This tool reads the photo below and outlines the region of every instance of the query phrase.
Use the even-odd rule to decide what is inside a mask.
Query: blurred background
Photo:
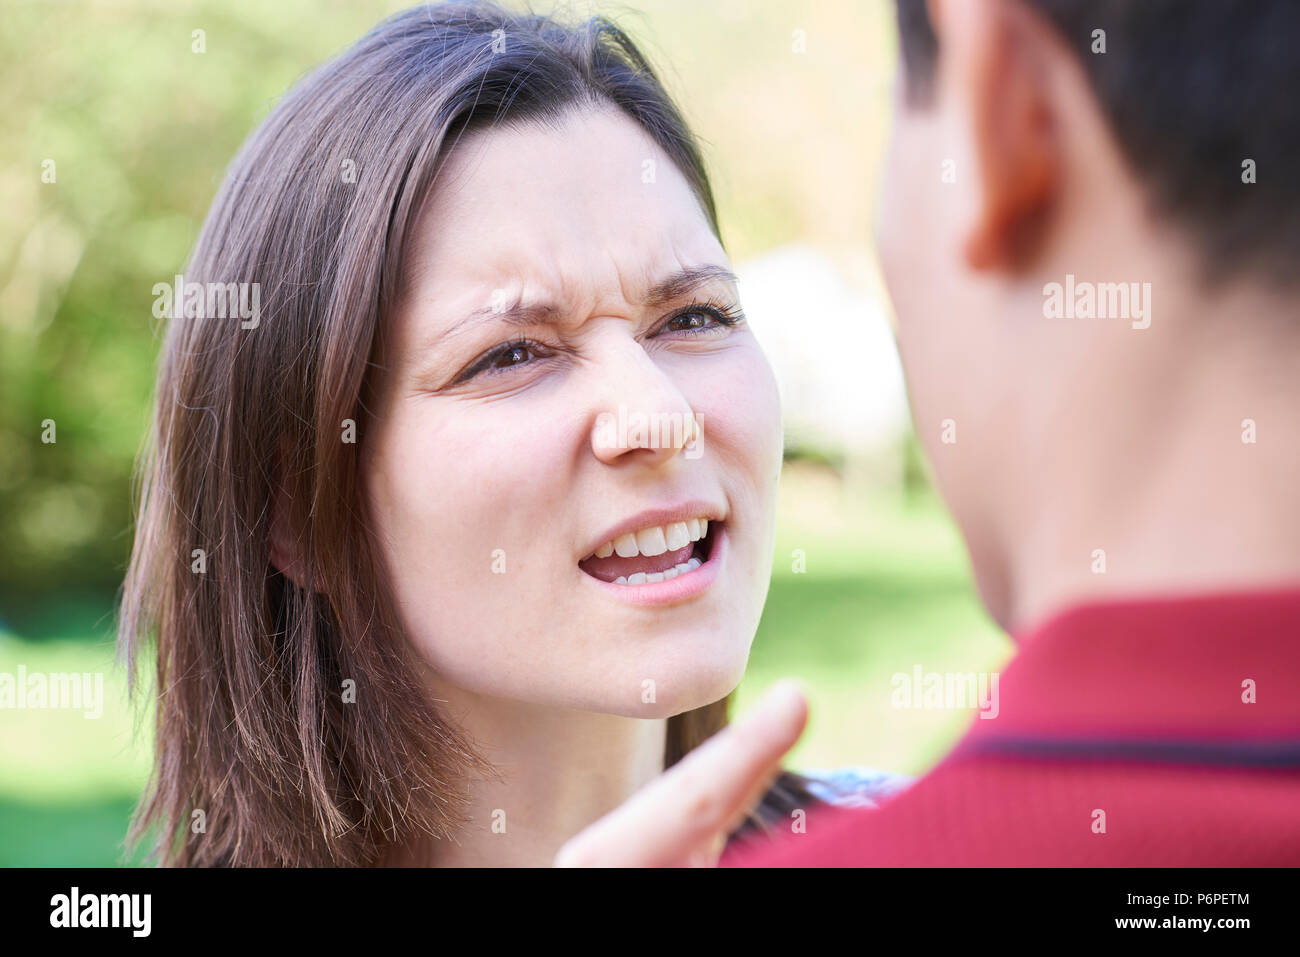
[[[109,865],[130,863],[121,841],[149,767],[149,727],[125,700],[125,675],[114,666],[113,615],[131,541],[132,468],[147,426],[159,339],[151,288],[180,272],[229,159],[287,86],[407,3],[353,0],[29,2],[2,0],[0,111],[0,652],[0,671],[103,673],[104,715],[90,720],[79,710],[0,709],[0,865]],[[746,678],[734,698],[740,710],[782,675],[802,678],[813,702],[810,728],[789,762],[794,769],[863,765],[914,774],[927,770],[962,733],[973,711],[891,709],[891,674],[911,671],[997,671],[1012,649],[978,605],[958,534],[928,485],[910,424],[870,231],[889,118],[895,50],[892,4],[885,0],[646,0],[631,4],[535,2],[534,10],[613,16],[654,61],[704,144],[730,256],[739,269],[744,306],[778,373],[786,412],[787,452],[771,591]],[[52,418],[57,442],[41,441]]]

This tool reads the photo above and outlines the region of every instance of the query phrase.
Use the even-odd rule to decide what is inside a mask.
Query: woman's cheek
[[[712,460],[723,475],[737,519],[736,557],[765,594],[775,525],[774,513],[783,449],[780,402],[776,378],[756,342],[751,341],[729,355],[727,365],[710,371],[708,397],[697,409],[703,412],[704,457]]]
[[[774,488],[781,464],[782,444],[781,410],[777,384],[770,366],[756,342],[751,342],[736,351],[727,368],[710,379],[710,397],[703,429],[707,449],[710,433],[710,422],[721,453],[729,461],[742,463],[754,486],[759,489]]]

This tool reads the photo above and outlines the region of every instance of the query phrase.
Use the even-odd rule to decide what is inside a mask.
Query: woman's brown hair
[[[600,17],[572,27],[542,16],[511,13],[487,2],[426,5],[392,17],[290,91],[243,146],[215,199],[183,278],[190,284],[258,284],[257,316],[189,317],[177,302],[163,348],[153,431],[142,468],[138,525],[120,616],[119,647],[135,681],[150,640],[156,646],[154,771],[132,826],[132,844],[154,832],[156,859],[170,865],[372,865],[390,861],[403,847],[452,835],[463,822],[468,776],[491,771],[470,742],[439,716],[416,676],[368,530],[358,471],[373,364],[397,289],[404,244],[443,155],[466,133],[491,123],[552,121],[574,106],[612,105],[639,124],[676,164],[718,232],[711,190],[694,137],[648,64],[622,30]],[[665,763],[671,765],[726,723],[727,699],[669,719]],[[754,826],[816,801],[788,774],[769,792]],[[269,560],[273,516],[295,535],[294,581]],[[351,419],[358,441],[339,441]]]

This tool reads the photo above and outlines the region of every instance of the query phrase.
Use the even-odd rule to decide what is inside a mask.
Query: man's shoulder
[[[870,813],[839,805],[809,816],[804,833],[788,835],[773,844],[741,848],[725,862],[729,866],[1204,866],[1227,865],[1280,866],[1300,864],[1300,822],[1293,809],[1300,804],[1300,774],[1242,769],[1063,760],[1047,762],[973,754],[948,760]]]
[[[807,815],[806,827],[766,845],[739,847],[726,863],[760,866],[1300,866],[1300,662],[1293,645],[1300,622],[1300,588],[1274,591],[1117,599],[1065,609],[1020,638],[1020,652],[1001,673],[992,710],[980,713],[956,748],[931,772],[868,812],[838,802]],[[1271,694],[1256,693],[1266,680]]]

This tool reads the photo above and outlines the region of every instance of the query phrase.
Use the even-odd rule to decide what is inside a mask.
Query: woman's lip
[[[648,509],[635,515],[605,532],[584,554],[582,558],[590,557],[597,548],[622,536],[656,526],[665,526],[673,523],[686,521],[692,518],[705,519],[711,522],[725,520],[725,511],[702,500],[693,500],[671,507]]]
[[[728,538],[726,525],[719,525],[717,529],[708,558],[699,568],[668,580],[637,585],[621,585],[603,581],[581,572],[583,578],[622,602],[642,606],[670,605],[694,598],[709,588],[717,578],[727,551]]]

